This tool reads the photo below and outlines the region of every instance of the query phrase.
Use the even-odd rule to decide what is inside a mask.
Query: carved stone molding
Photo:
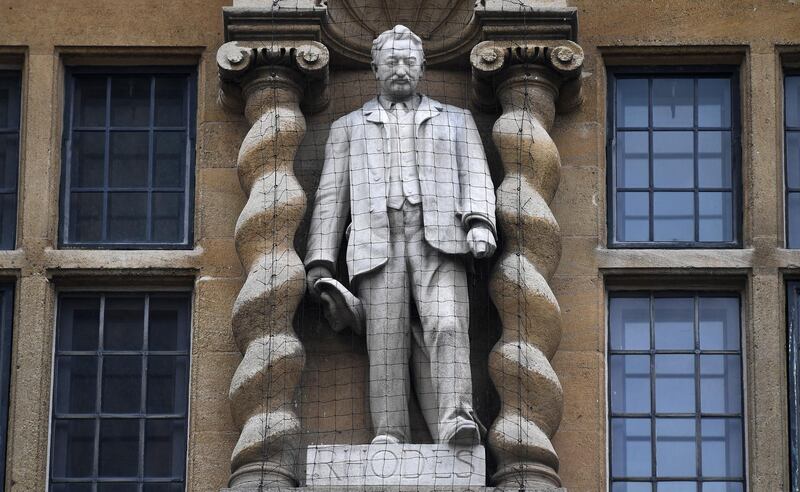
[[[576,39],[577,27],[577,9],[562,6],[563,1],[523,0],[413,0],[395,1],[373,0],[234,0],[234,6],[223,8],[226,41],[249,40],[308,39],[324,43],[331,51],[332,63],[338,66],[368,68],[371,61],[370,51],[372,40],[381,32],[401,23],[422,37],[426,52],[427,67],[467,66],[470,51],[475,44],[485,40],[518,38],[529,39]]]
[[[291,325],[305,288],[305,270],[293,244],[295,232],[305,212],[306,197],[293,172],[295,154],[307,129],[301,106],[313,111],[324,106],[328,61],[328,50],[318,42],[282,42],[276,43],[228,42],[219,49],[217,59],[221,83],[220,100],[228,109],[243,111],[251,127],[240,147],[237,165],[241,185],[248,197],[235,228],[235,245],[248,275],[233,307],[232,332],[243,358],[232,379],[229,395],[233,419],[242,430],[232,455],[230,486],[237,489],[264,486],[297,486],[295,467],[298,456],[301,427],[296,407],[296,392],[305,360],[305,352]]]
[[[557,190],[560,178],[560,159],[558,151],[549,133],[555,118],[557,105],[565,109],[580,105],[580,72],[583,60],[583,50],[572,41],[486,41],[475,46],[470,56],[475,84],[475,101],[483,108],[494,109],[498,104],[503,112],[494,124],[492,136],[501,158],[505,176],[497,191],[497,219],[505,246],[490,280],[490,293],[501,317],[503,333],[489,355],[489,372],[501,399],[501,411],[489,431],[488,444],[499,465],[492,481],[500,487],[525,489],[556,488],[562,484],[558,475],[559,460],[551,441],[560,423],[563,409],[563,392],[557,376],[550,363],[558,347],[561,336],[561,312],[549,282],[558,265],[561,254],[561,232],[549,206]]]

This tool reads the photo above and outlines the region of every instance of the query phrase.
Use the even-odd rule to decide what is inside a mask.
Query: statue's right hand
[[[323,278],[332,278],[333,276],[331,272],[326,267],[322,266],[315,266],[308,270],[306,278],[308,291],[315,297],[318,298],[320,294],[315,287],[317,281]]]

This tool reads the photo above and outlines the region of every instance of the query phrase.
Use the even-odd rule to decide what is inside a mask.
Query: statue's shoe
[[[380,445],[397,444],[401,444],[401,440],[396,437],[388,434],[380,434],[375,436],[371,442],[371,445]]]
[[[480,444],[480,434],[478,426],[475,422],[469,421],[460,422],[448,442],[454,446],[475,446]]]

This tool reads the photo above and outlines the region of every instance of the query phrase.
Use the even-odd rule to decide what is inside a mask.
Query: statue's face
[[[405,100],[412,96],[424,71],[423,53],[411,39],[390,39],[381,48],[372,64],[372,68],[381,85],[381,94],[392,100]]]

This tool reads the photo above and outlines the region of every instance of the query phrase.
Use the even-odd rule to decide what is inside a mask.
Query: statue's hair
[[[372,61],[376,63],[378,53],[386,43],[391,39],[397,40],[410,39],[416,46],[422,54],[423,60],[424,62],[424,53],[421,38],[418,36],[405,26],[398,24],[391,29],[383,32],[373,41],[371,52]]]

